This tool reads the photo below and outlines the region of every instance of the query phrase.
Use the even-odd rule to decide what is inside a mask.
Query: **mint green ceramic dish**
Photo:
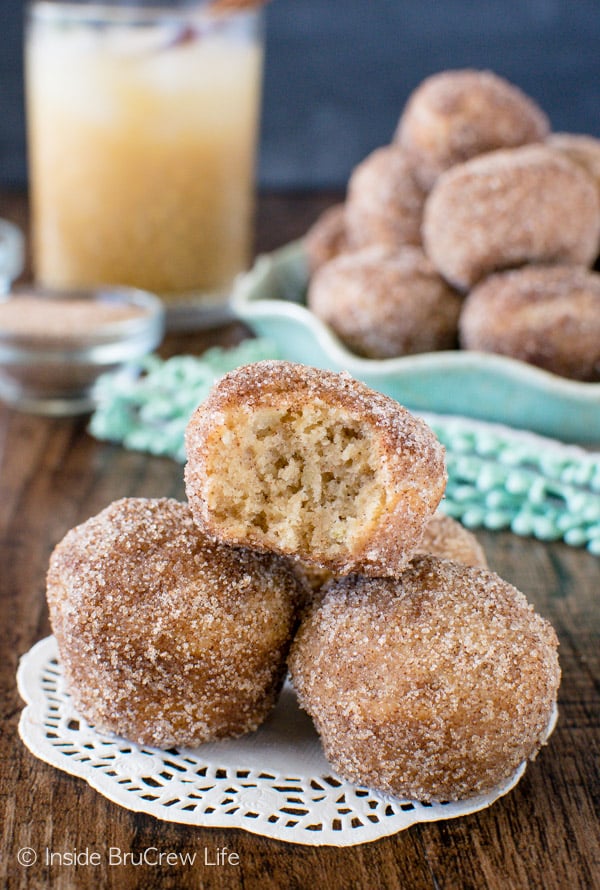
[[[584,383],[562,378],[525,363],[502,356],[471,351],[448,351],[381,360],[363,359],[349,352],[334,334],[303,305],[308,277],[307,265],[301,242],[295,242],[268,255],[259,257],[254,267],[236,283],[232,299],[233,311],[258,334],[273,340],[284,358],[318,367],[347,371],[370,386],[393,397],[412,410],[459,415],[502,423],[568,441],[583,443],[600,442],[600,384]]]

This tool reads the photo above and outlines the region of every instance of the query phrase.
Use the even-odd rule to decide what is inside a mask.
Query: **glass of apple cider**
[[[172,327],[199,324],[224,315],[228,292],[237,274],[246,268],[250,258],[254,195],[254,172],[260,101],[263,51],[262,13],[256,10],[216,15],[207,0],[75,2],[36,1],[29,4],[26,33],[26,85],[33,258],[35,277],[42,285],[55,289],[71,289],[103,284],[128,285],[155,292],[163,298]]]

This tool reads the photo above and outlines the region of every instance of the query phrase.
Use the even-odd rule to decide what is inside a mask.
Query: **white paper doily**
[[[138,746],[117,737],[99,734],[76,713],[64,685],[54,636],[40,641],[21,659],[17,678],[20,694],[27,703],[18,726],[23,742],[35,756],[63,771],[82,778],[111,801],[130,810],[143,812],[164,820],[206,827],[232,827],[297,844],[348,846],[388,836],[419,822],[453,818],[484,809],[515,786],[526,768],[523,763],[512,778],[491,794],[456,803],[428,804],[400,800],[349,783],[335,776],[326,760],[310,718],[298,707],[293,689],[286,683],[277,706],[259,731],[239,739],[206,744],[198,748],[164,750]]]

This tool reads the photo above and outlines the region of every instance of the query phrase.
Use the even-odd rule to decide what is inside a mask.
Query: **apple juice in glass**
[[[254,168],[260,100],[263,46],[260,11],[213,14],[209,2],[59,2],[39,0],[29,4],[26,37],[27,115],[34,271],[37,280],[48,287],[64,289],[101,283],[131,285],[159,293],[173,313],[192,305],[200,310],[221,305],[236,275],[247,266],[250,255],[254,189]]]

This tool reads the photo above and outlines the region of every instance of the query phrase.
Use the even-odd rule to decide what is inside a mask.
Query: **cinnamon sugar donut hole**
[[[444,450],[428,426],[390,398],[372,390],[346,373],[340,374],[283,361],[262,361],[230,372],[221,379],[193,415],[185,432],[188,460],[185,470],[186,491],[195,519],[205,532],[229,543],[288,554],[336,573],[396,574],[404,567],[442,496],[446,481]]]
[[[440,72],[425,79],[410,96],[399,121],[395,139],[411,158],[418,178],[424,188],[428,191],[442,172],[479,154],[496,149],[514,147],[544,140],[550,130],[548,118],[535,102],[515,86],[492,72],[465,69]]]
[[[329,762],[341,777],[399,797],[422,801],[451,801],[486,793],[511,777],[522,762],[535,757],[546,736],[555,703],[560,676],[556,636],[550,624],[535,613],[522,594],[492,572],[430,557],[417,557],[398,579],[370,579],[354,576],[335,581],[308,609],[290,650],[289,667],[300,704],[313,718]]]
[[[489,153],[452,168],[440,177],[426,202],[423,229],[425,251],[439,272],[458,289],[467,289],[492,272],[529,263],[556,263],[589,265],[595,260],[600,233],[600,204],[596,188],[590,178],[581,168],[557,151],[542,145],[535,145]]]
[[[571,266],[528,266],[520,269],[487,277],[466,299],[460,322],[461,341],[463,348],[503,354],[535,365],[557,375],[583,381],[600,381],[600,275],[586,268]]]
[[[467,566],[487,568],[487,561],[484,550],[474,534],[452,518],[437,511],[430,519],[425,527],[422,539],[415,551],[415,555],[429,555],[453,561]]]
[[[306,233],[303,239],[303,245],[307,256],[310,274],[312,274],[323,265],[330,260],[349,249],[345,219],[346,209],[344,203],[338,203],[324,211]]]
[[[425,193],[416,180],[413,167],[405,152],[397,146],[391,145],[376,149],[355,168],[349,180],[346,204],[345,223],[348,242],[352,248],[358,249],[375,243],[395,248],[405,245],[421,245],[421,227]]]
[[[405,246],[395,250],[379,246],[372,246],[350,254],[340,256],[323,266],[310,282],[307,297],[308,307],[316,316],[329,326],[351,351],[366,358],[380,359],[453,348],[457,345],[458,320],[463,298],[446,283],[420,248]]]
[[[67,684],[78,711],[101,732],[113,732],[136,743],[167,748],[175,745],[192,747],[209,740],[237,736],[258,728],[274,704],[284,677],[286,655],[293,631],[300,588],[287,563],[274,556],[226,547],[210,540],[197,529],[188,506],[170,499],[150,500],[125,497],[69,532],[52,553],[47,581],[48,604]]]

